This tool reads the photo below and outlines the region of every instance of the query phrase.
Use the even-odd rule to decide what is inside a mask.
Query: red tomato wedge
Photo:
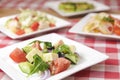
[[[18,17],[16,16],[14,19],[18,21],[19,21]]]
[[[120,28],[115,28],[114,31],[115,34],[120,36]]]
[[[55,24],[54,23],[50,23],[49,26],[51,27],[55,27]]]
[[[70,65],[72,63],[68,60],[64,58],[59,58],[55,60],[54,60],[50,66],[50,70],[52,74],[56,74],[66,70],[66,68],[67,70]]]
[[[116,19],[115,18],[114,25],[114,32],[116,35],[120,35],[120,20]]]
[[[34,22],[30,27],[33,31],[36,31],[38,29],[39,25],[39,23],[38,22]]]
[[[16,34],[19,35],[25,34],[25,31],[21,29],[17,29]]]
[[[26,56],[25,58],[26,55],[23,51],[18,48],[16,48],[10,53],[9,57],[14,61],[18,63],[27,61]]]

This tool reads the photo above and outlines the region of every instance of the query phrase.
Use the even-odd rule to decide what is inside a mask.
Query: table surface
[[[69,27],[65,28],[56,30],[57,31],[51,31],[40,34],[39,36],[41,35],[48,34],[52,32],[56,33],[62,36],[64,36],[68,38],[76,41],[85,45],[101,52],[109,56],[109,59],[101,63],[95,65],[83,70],[76,73],[63,79],[64,80],[120,80],[120,41],[118,40],[114,40],[99,38],[84,36],[82,36],[78,34],[69,33],[68,30],[83,17],[86,15],[80,15],[72,17],[63,17],[58,14],[52,10],[51,10],[47,8],[43,8],[44,4],[48,1],[51,1],[49,0],[0,0],[0,17],[2,17],[19,13],[18,8],[24,8],[24,9],[28,8],[43,11],[48,12],[48,13],[56,16],[71,22],[73,24]],[[120,0],[95,0],[98,1],[109,6],[110,6],[111,10],[106,12],[111,13],[113,13],[120,14]],[[6,46],[14,44],[21,41],[22,41],[27,39],[12,40],[14,39],[12,39],[0,32],[0,48],[6,47]],[[1,69],[0,71],[0,80],[13,80],[5,74]]]

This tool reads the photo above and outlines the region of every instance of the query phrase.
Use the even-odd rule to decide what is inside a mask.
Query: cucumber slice
[[[75,54],[65,54],[65,58],[69,59],[73,64],[76,64],[78,60],[78,56]]]
[[[23,50],[26,54],[30,52],[33,48],[30,46],[26,46],[22,48]]]
[[[33,64],[32,64],[28,62],[22,62],[18,64],[19,67],[23,73],[29,74],[33,68]]]

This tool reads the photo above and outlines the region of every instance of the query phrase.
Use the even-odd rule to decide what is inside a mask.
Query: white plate
[[[45,4],[45,7],[48,7],[52,9],[58,13],[63,16],[69,17],[70,16],[78,15],[87,13],[101,11],[105,11],[111,9],[109,7],[105,5],[95,1],[91,0],[69,0],[67,1],[80,2],[85,2],[93,4],[95,7],[95,9],[91,10],[82,11],[80,12],[66,13],[59,10],[58,5],[62,2],[66,2],[63,0],[59,1],[50,1]],[[54,5],[53,6],[53,4],[54,4]]]
[[[13,33],[4,27],[6,21],[10,18],[12,18],[16,16],[17,15],[8,16],[0,18],[0,31],[7,35],[8,36],[13,39],[17,39],[20,38],[18,39],[22,38],[33,35],[44,32],[57,29],[69,26],[70,25],[72,24],[69,22],[54,16],[46,13],[47,16],[51,18],[55,19],[56,23],[55,22],[56,26],[56,27],[51,28],[47,28],[42,30],[35,31],[30,33],[21,35],[17,35]]]
[[[0,54],[0,66],[3,71],[7,74],[14,80],[36,80],[36,77],[32,77],[32,79],[30,78],[28,79],[25,74],[22,73],[18,67],[19,66],[10,59],[12,58],[9,58],[9,55],[12,50],[17,47],[20,48],[24,47],[25,45],[34,40],[40,40],[49,41],[53,43],[57,42],[58,40],[62,40],[66,43],[64,44],[68,44],[72,43],[70,44],[75,45],[76,49],[76,51],[80,57],[80,60],[77,65],[71,67],[67,70],[55,75],[50,77],[47,79],[45,80],[59,80],[64,78],[68,76],[84,69],[96,64],[105,60],[108,59],[108,56],[93,49],[86,46],[82,44],[66,38],[54,33],[53,33],[39,37],[24,41],[10,46],[0,49],[0,52],[2,52],[2,54]]]
[[[77,33],[78,34],[90,36],[99,37],[107,38],[112,39],[120,39],[120,36],[118,36],[114,34],[108,35],[100,33],[90,33],[84,32],[82,31],[83,27],[87,24],[85,23],[89,23],[88,22],[92,15],[93,16],[97,14],[95,13],[91,13],[87,15],[83,18],[70,29],[69,32],[73,33]],[[118,19],[120,19],[120,15],[116,14],[111,14],[112,16]]]

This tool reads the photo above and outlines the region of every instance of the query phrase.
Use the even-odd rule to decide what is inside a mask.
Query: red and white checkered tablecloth
[[[55,33],[59,34],[68,38],[72,39],[76,41],[84,44],[88,46],[105,54],[107,54],[110,58],[107,60],[103,62],[93,66],[81,71],[74,74],[62,80],[120,80],[120,41],[118,40],[110,40],[97,38],[81,36],[77,34],[69,33],[68,31],[70,27],[62,29],[60,29],[55,31]],[[3,8],[24,8],[37,9],[41,9],[46,1],[51,1],[49,0],[0,0],[0,9]],[[0,48],[6,47],[6,46],[19,42],[24,40],[14,40],[8,37],[0,32]],[[120,9],[120,0],[95,0],[107,5],[111,7],[111,11],[113,10],[115,11],[119,11]],[[0,71],[0,80],[11,80],[1,69]],[[69,20],[74,24],[79,20]]]

